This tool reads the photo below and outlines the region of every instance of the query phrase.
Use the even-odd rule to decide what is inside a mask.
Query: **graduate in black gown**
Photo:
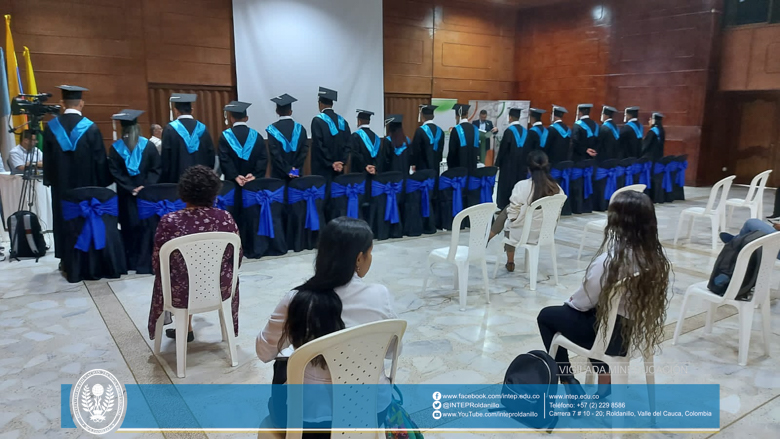
[[[597,154],[599,125],[589,117],[593,104],[579,104],[577,110],[579,119],[572,129],[572,161],[577,162],[589,159],[596,158]]]
[[[276,104],[276,112],[279,117],[278,121],[268,126],[266,130],[268,134],[268,149],[272,164],[271,177],[280,179],[287,182],[295,178],[302,176],[304,163],[308,152],[307,137],[307,130],[292,118],[292,104],[298,100],[286,93],[270,100]]]
[[[545,152],[549,144],[549,130],[544,127],[542,120],[542,115],[547,112],[541,109],[533,108],[529,108],[529,118],[532,126],[528,130],[528,136],[532,139],[535,149],[539,149]]]
[[[357,173],[365,173],[369,177],[385,171],[387,156],[385,152],[385,143],[383,138],[372,131],[369,125],[371,117],[375,113],[365,110],[357,110],[357,121],[358,127],[355,132],[351,134],[351,142],[350,149],[351,153],[350,172]]]
[[[599,131],[597,153],[597,159],[599,163],[609,159],[621,159],[622,157],[619,145],[619,130],[613,121],[613,117],[617,110],[616,108],[609,106],[603,106],[602,115],[602,125]]]
[[[335,177],[343,173],[348,160],[351,130],[349,126],[342,116],[335,113],[332,107],[338,96],[338,92],[320,86],[318,99],[320,114],[313,118],[311,125],[312,142],[311,163],[311,174],[323,176],[329,182]]]
[[[638,120],[638,116],[640,108],[635,106],[625,108],[624,117],[625,124],[620,130],[619,148],[623,158],[637,158],[641,157],[642,147],[642,143],[644,135],[644,129]]]
[[[549,162],[554,165],[563,161],[567,161],[571,159],[571,130],[562,120],[564,115],[568,113],[567,109],[561,106],[553,105],[551,117],[551,124],[548,128],[547,146],[543,149],[549,158]]]
[[[457,125],[451,130],[449,140],[449,147],[447,159],[448,168],[465,167],[470,174],[476,169],[479,162],[480,155],[479,140],[479,129],[470,123],[467,117],[470,105],[462,104],[455,104],[454,108],[456,115],[456,121]]]
[[[652,162],[659,162],[664,156],[665,133],[662,122],[665,115],[656,112],[652,114],[649,122],[651,126],[643,140],[642,156],[651,158]]]
[[[119,221],[125,251],[128,270],[136,270],[141,241],[141,228],[136,201],[137,194],[146,186],[154,185],[158,182],[161,171],[160,155],[155,146],[147,139],[141,136],[137,118],[145,112],[138,110],[125,109],[111,117],[115,121],[120,121],[121,127],[121,137],[113,143],[108,155],[109,169],[115,183],[118,197]],[[116,130],[113,137],[116,138]]]
[[[510,108],[509,113],[509,126],[503,134],[495,163],[500,172],[498,181],[497,204],[500,210],[507,206],[513,189],[517,182],[526,179],[528,174],[527,159],[529,152],[539,148],[539,135],[528,135],[531,133],[519,121],[522,112],[522,108]]]
[[[388,116],[385,122],[386,124],[387,136],[385,139],[385,149],[387,168],[385,171],[394,171],[401,172],[404,178],[407,178],[410,173],[411,161],[411,141],[404,133],[402,124],[403,120],[403,116],[398,114]]]
[[[423,125],[416,130],[412,140],[412,162],[416,170],[424,170],[431,169],[435,170],[438,176],[440,169],[440,164],[442,160],[444,149],[444,131],[433,122],[434,116],[434,112],[437,106],[429,105],[420,105],[420,115]]]
[[[203,123],[193,118],[192,113],[192,103],[196,101],[198,95],[190,94],[172,93],[170,100],[172,115],[177,117],[166,126],[163,132],[161,151],[162,171],[160,183],[178,183],[179,177],[187,168],[197,165],[201,165],[214,169],[216,153],[210,133]]]
[[[63,237],[65,232],[61,201],[63,194],[72,189],[90,186],[107,187],[111,182],[111,176],[108,169],[107,157],[102,135],[97,126],[90,120],[81,114],[85,103],[82,98],[82,93],[89,90],[76,86],[64,85],[59,87],[62,91],[62,105],[65,113],[47,123],[43,136],[43,154],[46,158],[43,167],[43,184],[51,187],[55,257],[62,258],[64,251]]]

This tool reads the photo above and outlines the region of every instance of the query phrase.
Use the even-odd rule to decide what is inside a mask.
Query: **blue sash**
[[[643,129],[642,125],[635,121],[630,121],[625,125],[631,127],[634,131],[638,139],[642,139],[643,137]]]
[[[688,161],[678,162],[678,172],[675,178],[675,184],[680,187],[683,187],[685,184],[685,173],[688,166]]]
[[[571,168],[571,179],[576,180],[582,178],[583,180],[583,198],[588,199],[592,195],[593,191],[592,180],[593,172],[593,168],[588,167],[586,168]]]
[[[539,135],[540,141],[540,147],[543,148],[546,146],[547,138],[548,140],[549,131],[543,127],[538,125],[532,127],[531,130],[535,132]]]
[[[95,250],[101,250],[105,248],[106,234],[106,230],[105,225],[102,219],[102,215],[118,216],[118,201],[116,195],[105,202],[101,203],[98,199],[94,198],[76,203],[65,201],[61,201],[63,217],[65,221],[69,221],[79,217],[86,218],[74,248],[84,252],[88,252],[93,242]]]
[[[619,139],[619,132],[617,128],[611,121],[606,121],[602,126],[606,127],[611,131],[613,135],[616,140]]]
[[[439,186],[440,190],[452,189],[452,217],[456,216],[459,212],[463,210],[463,203],[462,190],[467,184],[467,177],[457,177],[449,178],[442,176],[439,180]]]
[[[285,138],[283,134],[272,124],[268,126],[266,130],[268,134],[274,137],[281,144],[283,149],[285,153],[296,152],[299,142],[300,135],[302,131],[302,125],[296,122],[295,122],[291,140],[289,141]]]
[[[639,180],[639,184],[644,184],[648,189],[651,188],[652,184],[651,171],[653,167],[653,163],[649,161],[643,164],[640,164],[641,170]]]
[[[598,133],[598,123],[593,131],[583,120],[579,120],[575,123],[583,129],[584,129],[587,135],[587,138],[596,137],[597,137]]]
[[[397,199],[397,195],[402,192],[403,182],[389,182],[386,184],[380,183],[374,180],[372,183],[372,197],[382,195],[386,195],[386,200],[384,221],[388,221],[392,224],[396,224],[400,222],[400,214]]]
[[[288,204],[294,204],[303,200],[306,200],[306,215],[304,227],[311,231],[319,231],[320,227],[319,214],[317,210],[316,201],[318,199],[325,200],[325,185],[318,187],[313,186],[303,190],[291,188],[288,189]]]
[[[186,205],[182,200],[178,199],[174,201],[168,200],[163,200],[156,202],[149,201],[141,199],[137,199],[138,216],[140,220],[144,220],[156,215],[160,218],[169,213],[184,209]]]
[[[343,185],[336,183],[331,183],[331,198],[338,198],[346,196],[348,198],[347,207],[347,216],[351,218],[358,219],[359,217],[359,195],[365,194],[365,182],[357,183]]]
[[[169,123],[169,124],[181,137],[185,142],[188,153],[192,154],[198,150],[200,145],[200,138],[204,133],[206,129],[205,125],[198,121],[196,121],[196,126],[191,135],[179,120],[176,120]]]
[[[260,206],[258,230],[256,235],[275,238],[271,205],[273,203],[284,203],[284,192],[285,188],[284,186],[274,191],[264,190],[254,192],[246,190],[242,190],[242,199],[244,207],[252,207],[256,205]]]
[[[516,147],[523,148],[527,137],[527,130],[521,126],[522,132],[522,136],[518,131],[516,125],[510,125],[509,130],[513,133],[516,143]]]
[[[460,143],[460,147],[465,147],[466,145],[465,133],[463,128],[460,124],[455,127],[455,129],[459,137]],[[479,130],[475,128],[474,131],[474,145],[473,146],[479,148]]]
[[[612,196],[617,189],[617,178],[625,174],[625,167],[617,166],[612,168],[597,168],[595,179],[598,180],[607,179],[603,196],[605,200],[610,200]]]
[[[560,123],[553,123],[550,127],[554,129],[560,134],[562,138],[569,138],[571,134],[571,129],[567,128],[565,132]]]
[[[223,134],[227,142],[241,160],[248,160],[258,137],[258,132],[255,130],[250,128],[245,144],[242,146],[233,132],[231,128],[224,131]]]
[[[634,176],[642,172],[643,168],[641,164],[635,163],[625,168],[625,186],[629,186],[634,184]]]
[[[495,184],[496,178],[495,176],[485,176],[481,177],[469,177],[468,188],[470,191],[480,189],[480,204],[485,203],[493,202],[493,189]]]
[[[345,121],[340,115],[336,115],[338,120],[338,129],[331,118],[324,113],[319,113],[318,117],[325,121],[329,128],[331,136],[337,135],[339,131],[345,131]]]
[[[235,189],[232,189],[224,195],[218,195],[215,200],[213,207],[223,210],[227,210],[228,207],[234,206],[235,202]]]
[[[142,158],[143,152],[148,143],[148,139],[140,136],[137,144],[131,153],[122,138],[116,141],[111,145],[124,161],[129,175],[134,176],[139,175],[140,171],[139,169]]]
[[[407,148],[409,142],[410,144],[410,139],[407,137],[405,142],[400,147],[394,148],[394,152],[396,156],[400,156]],[[392,141],[388,135],[387,139],[392,145]]]
[[[366,131],[362,129],[358,129],[356,133],[360,136],[364,143],[372,158],[376,158],[380,148],[381,142],[381,138],[377,135],[375,135],[375,140],[372,145],[372,143]]]
[[[651,128],[651,131],[654,132],[659,139],[660,141],[661,135],[659,128],[656,126],[655,126]]]
[[[429,126],[425,124],[421,126],[421,127],[428,137],[434,151],[438,150],[440,140],[442,136],[442,130],[437,125],[437,131],[435,137],[433,134]]]
[[[655,163],[653,170],[653,173],[657,175],[663,173],[662,187],[666,193],[672,192],[673,188],[671,173],[678,170],[678,162],[672,161],[665,165],[661,163]]]
[[[419,191],[421,192],[421,212],[423,218],[430,218],[430,192],[433,191],[435,182],[433,178],[420,181],[411,179],[406,180],[406,194]]]
[[[570,183],[571,177],[571,172],[572,168],[558,169],[553,168],[550,172],[551,177],[559,181],[564,192],[568,196],[569,194]]]
[[[63,151],[68,152],[75,151],[79,140],[93,124],[93,122],[84,116],[73,129],[69,135],[67,135],[58,118],[53,119],[48,122],[48,126],[54,135],[60,146]]]

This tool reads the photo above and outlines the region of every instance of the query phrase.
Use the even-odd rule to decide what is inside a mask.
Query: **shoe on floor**
[[[767,217],[768,220],[780,220],[780,214],[774,214],[772,215]]]
[[[175,329],[171,328],[167,329],[166,330],[166,335],[167,337],[175,340],[176,338],[176,333]],[[191,342],[194,341],[194,332],[189,330],[187,338],[187,342]]]
[[[719,235],[720,238],[722,242],[727,244],[728,243],[732,240],[734,239],[735,235],[730,234],[725,232],[721,232]]]

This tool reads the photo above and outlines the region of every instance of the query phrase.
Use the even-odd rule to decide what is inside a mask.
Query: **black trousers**
[[[554,335],[559,333],[578,345],[588,349],[592,347],[596,337],[596,308],[586,312],[581,312],[565,304],[560,306],[552,306],[542,309],[537,318],[538,325],[546,350],[549,351]],[[606,354],[613,356],[625,355],[626,351],[623,347],[623,340],[620,333],[624,319],[618,314],[613,333]],[[567,349],[559,347],[555,357],[559,370],[559,377],[573,377]],[[591,359],[591,363],[596,369],[598,373],[608,373],[609,369],[606,363]]]
[[[776,217],[780,216],[780,188],[776,190],[776,191],[772,217]],[[759,212],[759,216],[763,213]]]

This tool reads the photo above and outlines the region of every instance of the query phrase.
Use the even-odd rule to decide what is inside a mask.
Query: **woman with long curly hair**
[[[598,335],[606,333],[611,301],[616,294],[624,294],[619,304],[617,320],[606,354],[614,356],[623,356],[630,352],[653,352],[663,340],[663,327],[669,302],[667,291],[670,281],[670,265],[658,237],[657,221],[653,203],[646,194],[627,190],[615,196],[608,208],[608,222],[603,241],[599,250],[588,268],[582,285],[564,305],[547,307],[538,314],[537,321],[545,347],[549,350],[554,334],[560,333],[581,347],[590,348]],[[572,384],[570,391],[582,394],[582,389],[573,374],[566,349],[558,348],[555,360],[559,367],[559,379],[562,384]],[[591,359],[592,364],[599,372],[599,384],[611,384],[608,365]]]

